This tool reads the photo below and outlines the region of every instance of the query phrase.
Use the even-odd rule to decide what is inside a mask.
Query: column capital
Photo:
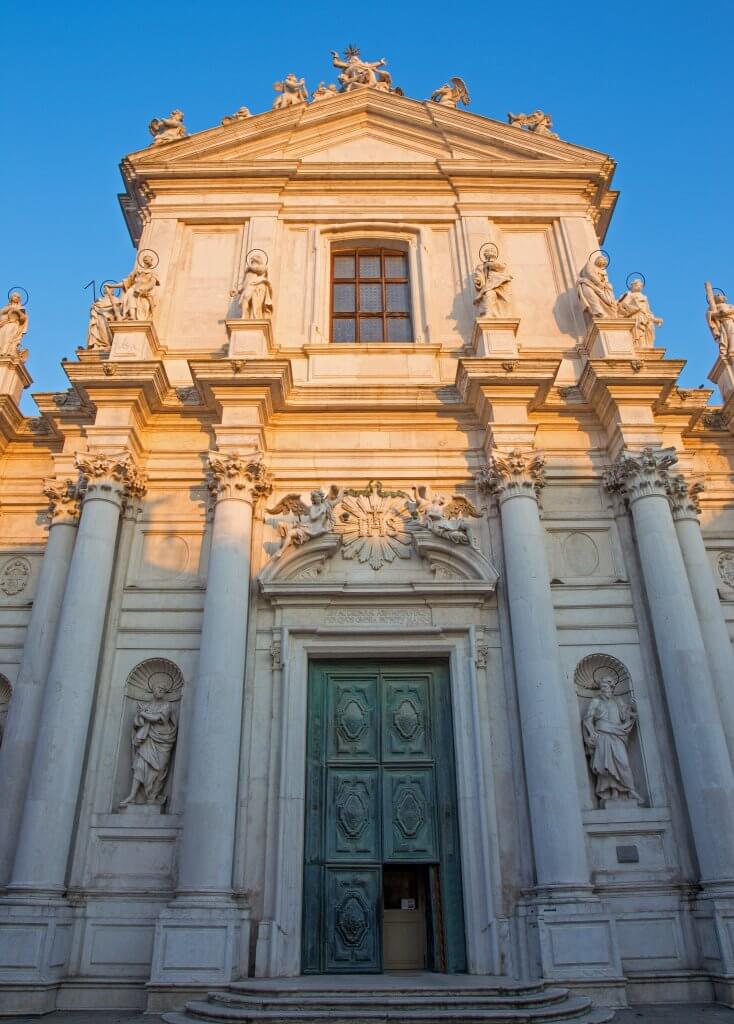
[[[140,498],[145,494],[147,483],[145,475],[139,470],[130,452],[125,450],[113,453],[101,452],[90,452],[76,453],[75,462],[80,474],[80,485],[84,490],[84,500],[104,498],[121,501],[125,499]]]
[[[610,492],[627,496],[632,501],[652,495],[668,496],[669,467],[677,463],[677,455],[674,448],[658,448],[646,447],[637,452],[622,451],[613,465],[606,470],[603,475],[604,485]]]
[[[232,452],[208,452],[207,484],[215,502],[224,499],[234,499],[241,500],[253,505],[261,497],[269,495],[272,490],[272,480],[269,472],[263,463],[264,454],[260,449],[248,453]]]
[[[701,511],[699,497],[705,486],[703,482],[699,480],[687,481],[682,474],[668,474],[667,492],[674,521],[689,519],[697,521]]]
[[[84,491],[83,481],[81,477],[76,481],[69,478],[63,479],[50,478],[44,483],[43,493],[49,499],[47,514],[50,527],[61,522],[68,525],[78,525]]]
[[[507,453],[494,449],[488,455],[488,464],[476,475],[476,483],[480,492],[496,495],[500,501],[522,495],[532,497],[537,500],[545,483],[545,455],[541,452],[516,449]]]

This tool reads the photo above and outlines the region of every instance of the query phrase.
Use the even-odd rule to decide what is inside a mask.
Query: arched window
[[[409,343],[413,341],[408,253],[394,245],[392,247],[364,246],[346,249],[337,248],[332,251],[331,264],[331,341],[338,343]]]

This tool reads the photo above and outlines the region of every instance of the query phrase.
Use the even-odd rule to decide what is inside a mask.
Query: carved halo
[[[8,289],[7,297],[9,302],[13,293],[22,293],[21,300],[23,306],[27,306],[29,303],[29,292],[22,286],[14,286]]]
[[[726,298],[726,293],[721,289],[717,287],[713,287],[712,292],[715,297],[719,297]]]
[[[159,262],[159,257],[158,253],[154,249],[147,248],[140,251],[137,256],[137,262],[139,266],[142,266],[142,257],[145,255],[152,255],[155,259],[155,261],[149,269],[153,269],[157,267]]]
[[[11,683],[4,675],[0,675],[0,708],[7,706],[10,702],[13,690]]]
[[[486,262],[490,259],[496,259],[499,255],[499,248],[494,242],[485,242],[480,248],[479,253],[479,257],[482,262]]]
[[[599,691],[601,678],[611,676],[614,681],[614,693],[618,696],[632,693],[632,683],[630,673],[622,662],[610,655],[602,653],[597,653],[586,656],[578,663],[574,675],[574,681],[579,696],[591,698]]]
[[[257,253],[261,254],[264,258],[264,264],[267,268],[268,262],[268,257],[267,253],[263,250],[258,248],[254,248],[247,252],[246,259],[246,266],[249,262],[250,258],[253,254]]]
[[[646,280],[645,275],[641,272],[631,272],[626,279],[626,286],[629,291],[631,284],[634,280],[641,280],[643,288],[647,287],[646,286]]]
[[[167,700],[175,701],[180,699],[184,681],[183,675],[176,664],[166,658],[150,658],[137,665],[128,676],[126,682],[126,691],[128,696],[135,700],[151,700],[153,686],[158,683],[165,686]]]
[[[107,279],[102,281],[99,288],[99,294],[100,296],[104,295],[104,290],[107,285],[112,286],[114,290],[120,290],[120,284],[111,279]]]
[[[609,254],[606,250],[600,248],[591,252],[587,260],[587,264],[596,254],[603,256],[607,261],[607,265],[610,266],[611,264],[611,258]]]

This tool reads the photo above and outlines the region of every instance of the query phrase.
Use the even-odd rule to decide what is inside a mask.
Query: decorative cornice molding
[[[81,505],[85,490],[82,477],[77,481],[67,478],[62,480],[50,479],[45,482],[43,490],[44,495],[49,499],[47,514],[50,526],[62,523],[73,525],[77,525],[80,517]]]
[[[633,501],[646,496],[656,495],[667,497],[670,475],[667,470],[677,462],[677,455],[674,448],[658,448],[646,447],[638,452],[623,451],[614,464],[605,471],[603,477],[604,486],[611,492],[624,495]]]
[[[481,469],[476,478],[477,487],[482,493],[495,495],[500,501],[522,495],[532,497],[538,500],[541,491],[545,484],[545,457],[542,452],[517,449],[507,452],[502,452],[496,449],[489,454],[487,466]]]
[[[124,451],[116,453],[92,452],[76,453],[75,462],[80,474],[79,486],[84,490],[84,500],[96,497],[108,497],[116,490],[121,498],[142,498],[145,493],[147,485],[146,477],[138,468],[129,452]]]
[[[688,482],[682,474],[672,474],[668,476],[667,491],[674,520],[693,519],[697,521],[701,511],[699,496],[705,488],[704,482],[697,480]]]
[[[235,499],[242,500],[254,505],[257,500],[270,494],[272,490],[272,480],[269,472],[263,463],[264,452],[258,450],[245,454],[236,452],[224,453],[209,451],[208,456],[209,466],[207,474],[207,484],[215,502],[222,499]]]

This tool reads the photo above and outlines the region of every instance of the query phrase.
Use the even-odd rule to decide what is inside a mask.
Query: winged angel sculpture
[[[471,544],[471,525],[468,517],[479,518],[480,514],[468,499],[461,495],[452,495],[450,502],[444,494],[432,494],[426,485],[413,487],[414,498],[409,507],[421,526],[438,536],[455,544]]]
[[[301,545],[310,540],[334,531],[335,526],[334,507],[341,499],[342,491],[333,484],[327,495],[321,488],[311,492],[311,506],[306,505],[299,494],[293,493],[287,495],[278,502],[274,508],[267,511],[274,515],[289,515],[288,519],[283,519],[278,522],[278,528],[281,538],[281,546],[273,557],[280,558],[289,547]]]

